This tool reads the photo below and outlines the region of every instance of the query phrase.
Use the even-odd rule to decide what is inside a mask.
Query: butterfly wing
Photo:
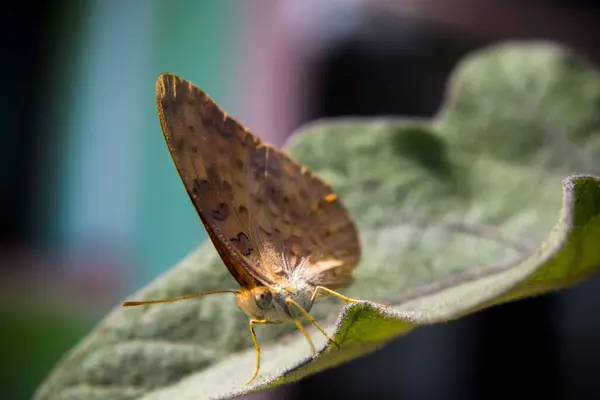
[[[246,172],[246,180],[247,188],[246,203],[251,216],[251,230],[261,248],[265,266],[272,268],[270,274],[276,276],[285,276],[289,279],[299,271],[304,279],[314,285],[320,285],[333,289],[349,285],[352,281],[352,272],[360,260],[360,243],[355,225],[347,210],[329,186],[307,167],[296,162],[284,153],[267,144],[260,144],[249,155]]]
[[[360,259],[360,244],[355,226],[347,211],[329,186],[307,168],[274,147],[264,143],[227,114],[207,95],[189,82],[170,74],[162,74],[157,83],[157,106],[163,132],[177,168],[187,190],[213,243],[230,272],[242,287],[250,288],[261,285],[285,285],[300,268],[303,278],[313,284],[334,288],[345,286],[352,282],[351,274]]]
[[[246,185],[244,168],[249,152],[253,152],[259,141],[238,123],[221,110],[211,98],[189,82],[171,74],[162,74],[157,81],[157,107],[162,129],[169,149],[177,169],[189,195],[215,247],[231,274],[243,288],[250,288],[273,282],[267,271],[262,268],[258,245],[251,232],[250,217],[245,202]]]

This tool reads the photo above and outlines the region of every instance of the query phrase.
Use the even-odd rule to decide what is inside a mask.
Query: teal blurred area
[[[179,1],[176,8],[168,1],[91,2],[87,7],[69,16],[69,23],[60,26],[63,36],[79,38],[67,46],[60,42],[56,54],[65,55],[57,60],[58,68],[54,71],[60,83],[47,92],[48,104],[55,103],[48,118],[60,118],[60,123],[51,125],[49,136],[61,143],[60,151],[52,154],[57,172],[50,170],[40,176],[40,187],[56,195],[57,213],[47,215],[45,207],[39,208],[40,217],[45,220],[40,232],[43,241],[85,253],[101,244],[105,256],[113,252],[116,259],[128,258],[136,268],[129,272],[132,277],[123,282],[128,290],[144,285],[204,240],[206,235],[178,177],[163,139],[156,112],[154,83],[161,72],[174,72],[199,84],[216,98],[224,99],[223,82],[226,78],[223,68],[229,55],[224,49],[232,47],[228,35],[231,31],[223,28],[222,20],[235,18],[235,9],[229,9],[226,2]],[[72,60],[71,65],[62,65],[65,59]]]
[[[0,111],[4,129],[0,150],[3,184],[2,209],[3,236],[0,251],[2,295],[0,340],[2,350],[0,399],[27,399],[54,364],[88,332],[99,319],[131,293],[143,287],[204,241],[207,236],[178,176],[163,139],[155,107],[155,82],[161,72],[174,72],[199,85],[234,114],[241,106],[227,89],[232,87],[241,4],[234,1],[107,0],[50,2],[29,11],[17,6],[7,12],[6,37],[23,35],[23,47],[15,46],[5,67],[7,102]]]

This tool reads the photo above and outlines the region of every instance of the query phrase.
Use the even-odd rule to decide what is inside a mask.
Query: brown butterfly
[[[307,167],[292,160],[289,156],[272,146],[264,143],[226,113],[206,94],[191,83],[172,74],[162,74],[157,81],[157,109],[166,142],[185,187],[216,249],[231,274],[241,286],[240,290],[219,290],[163,300],[124,302],[123,307],[183,300],[216,293],[235,293],[238,307],[250,317],[250,331],[256,350],[256,367],[247,384],[257,376],[260,365],[260,349],[254,330],[254,324],[271,324],[293,321],[305,337],[313,353],[315,349],[310,337],[297,318],[303,316],[333,342],[337,344],[308,313],[319,294],[331,294],[347,302],[357,302],[333,290],[352,284],[352,273],[360,258],[360,242],[354,222],[332,189]]]

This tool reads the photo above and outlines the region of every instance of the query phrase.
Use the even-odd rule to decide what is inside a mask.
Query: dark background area
[[[300,398],[393,398],[479,399],[512,397],[517,394],[547,399],[600,399],[600,383],[596,376],[600,366],[600,299],[600,280],[596,278],[563,292],[490,309],[451,323],[419,329],[387,346],[384,350],[307,379],[286,389],[284,395]],[[573,47],[599,63],[600,7],[596,1],[547,1],[505,2],[496,22],[488,18],[498,3],[487,0],[472,8],[474,2],[456,2],[455,8],[464,7],[465,12],[435,11],[432,18],[408,20],[397,14],[381,11],[333,46],[315,56],[313,75],[302,120],[345,115],[372,115],[433,116],[441,103],[446,79],[459,59],[471,50],[505,39],[548,38]],[[56,11],[65,7],[65,2],[34,2],[14,2],[2,7],[1,71],[3,76],[0,162],[0,273],[6,287],[15,279],[20,282],[38,266],[29,260],[27,249],[40,243],[39,214],[32,211],[32,203],[44,202],[44,194],[35,189],[39,179],[36,171],[46,168],[40,150],[53,145],[51,137],[44,136],[40,127],[47,123],[45,110],[47,98],[39,94],[55,66],[52,45],[61,18]],[[2,335],[3,359],[0,363],[5,398],[27,398],[60,355],[84,335],[97,317],[66,320],[50,312],[37,319],[6,303],[2,310]],[[56,209],[49,198],[46,210],[52,214]]]

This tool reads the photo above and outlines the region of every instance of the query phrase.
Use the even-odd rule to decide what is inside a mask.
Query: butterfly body
[[[360,244],[357,229],[348,212],[330,186],[307,167],[291,159],[287,154],[262,141],[225,112],[205,93],[191,83],[172,74],[163,74],[158,78],[156,89],[158,115],[167,145],[188,194],[214,246],[228,270],[240,286],[240,290],[220,290],[162,300],[124,302],[124,306],[131,306],[172,301],[225,292],[235,293],[237,306],[250,317],[250,330],[256,349],[256,369],[249,381],[253,380],[259,370],[260,356],[254,325],[293,321],[304,335],[314,353],[314,345],[298,319],[304,317],[331,340],[335,342],[308,313],[319,294],[331,294],[347,302],[356,301],[333,291],[353,283],[352,273],[360,259]]]
[[[251,290],[242,290],[236,297],[237,306],[251,318],[254,319],[267,321],[270,323],[277,323],[290,322],[302,315],[290,306],[289,300],[293,301],[308,312],[312,307],[311,297],[315,288],[305,282],[295,282],[295,291],[289,291],[282,287],[272,287],[260,286]]]

